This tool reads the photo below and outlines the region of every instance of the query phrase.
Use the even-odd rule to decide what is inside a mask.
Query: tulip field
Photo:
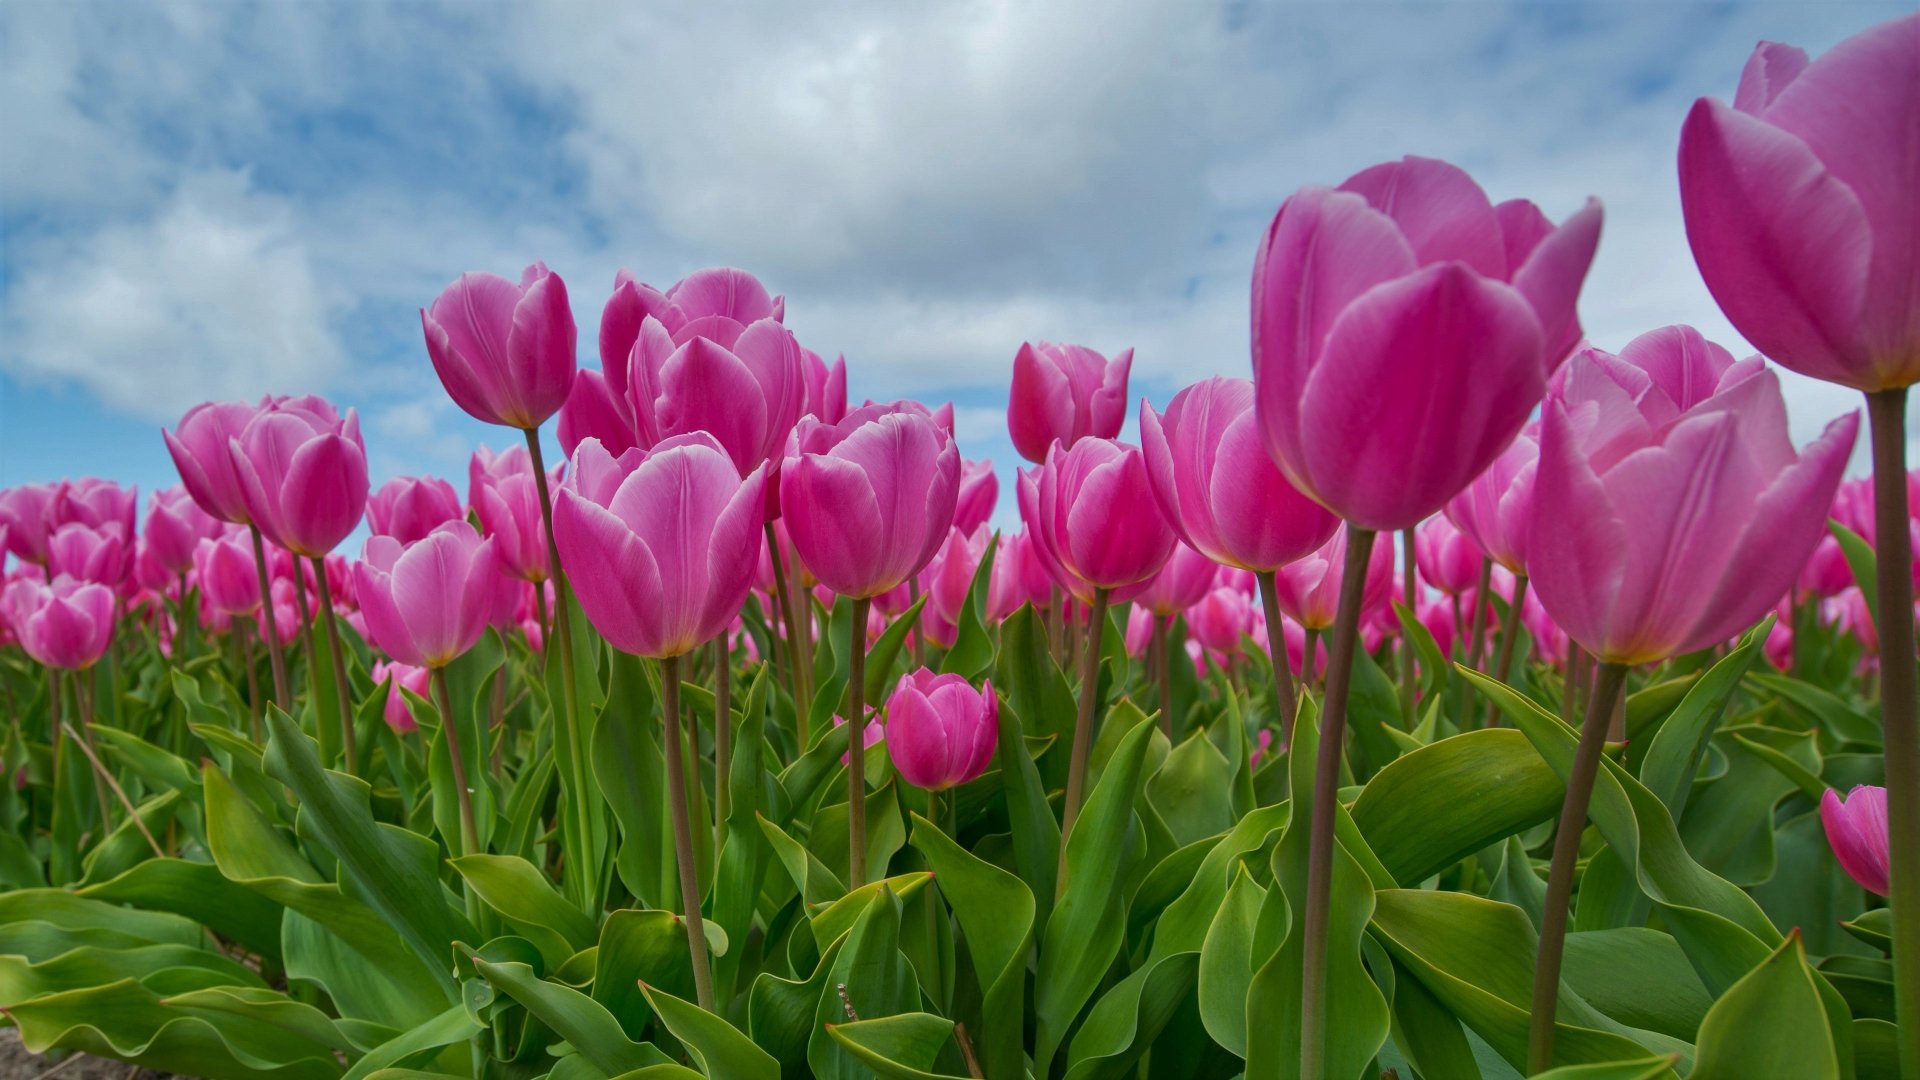
[[[1907,387],[1920,378],[1920,15],[1862,31],[1818,57],[1771,42],[1675,125],[1680,199],[1701,279],[1758,356],[1744,358],[1685,325],[1594,343],[1578,313],[1606,211],[1493,200],[1459,167],[1410,156],[1290,196],[1252,250],[1249,366],[1184,387],[1160,408],[1128,389],[1132,353],[1015,342],[1006,425],[1025,466],[1009,490],[956,444],[952,406],[858,400],[859,368],[809,350],[785,324],[788,301],[743,269],[704,269],[660,289],[622,271],[580,364],[579,287],[538,261],[517,279],[466,272],[420,309],[420,364],[497,437],[460,480],[372,477],[356,410],[311,395],[199,404],[154,439],[180,484],[147,494],[95,477],[0,489],[0,1018],[48,1070],[75,1053],[216,1080],[780,1080],[784,1078],[1812,1080],[1920,1078],[1920,726],[1914,630],[1918,472],[1908,473]],[[1789,436],[1781,367],[1862,392],[1861,405],[1798,446]]]

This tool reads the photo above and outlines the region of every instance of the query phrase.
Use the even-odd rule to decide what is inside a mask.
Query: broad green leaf
[[[1396,882],[1410,887],[1476,851],[1554,816],[1562,800],[1564,785],[1519,731],[1502,728],[1476,730],[1444,739],[1395,759],[1370,780],[1351,809],[1353,820]],[[1498,793],[1498,797],[1462,797],[1474,792]]]
[[[918,1010],[919,996],[916,979],[899,946],[901,902],[891,889],[883,886],[870,894],[862,889],[856,896],[865,894],[867,902],[834,961],[827,983],[817,1002],[812,1033],[807,1046],[807,1061],[814,1075],[829,1080],[865,1080],[866,1068],[827,1033],[826,1026],[859,1019],[874,1020]]]
[[[657,988],[642,984],[641,989],[663,1023],[686,1048],[694,1060],[709,1077],[745,1080],[780,1080],[779,1063],[721,1017]]]
[[[1688,1080],[1732,1080],[1763,1076],[1793,1077],[1808,1080],[1838,1080],[1842,1073],[1815,974],[1809,968],[1798,936],[1790,934],[1770,956],[1717,1000],[1700,1025],[1695,1067]]]
[[[681,916],[669,911],[624,909],[610,913],[601,929],[595,962],[591,996],[617,1018],[630,1038],[640,1040],[652,1012],[639,986],[643,982],[680,997],[694,993],[686,934]]]
[[[976,1047],[988,1074],[1018,1076],[1024,1067],[1023,1022],[1027,961],[1033,939],[1036,905],[1030,890],[1019,878],[972,855],[925,819],[915,815],[912,844],[927,857],[940,891],[948,900],[965,936],[968,953],[982,986],[981,1029],[976,1035]]]
[[[537,976],[528,965],[515,962],[493,963],[474,955],[472,962],[474,969],[493,986],[514,999],[597,1067],[610,1076],[657,1063],[648,1052],[652,1048],[631,1040],[624,1033],[615,1017],[600,1003],[574,989]]]
[[[1269,891],[1253,880],[1244,864],[1240,865],[1207,933],[1200,954],[1198,977],[1198,1007],[1207,1032],[1217,1043],[1244,1060],[1247,1053],[1247,999],[1256,964],[1254,936],[1256,924]]]
[[[1742,637],[1741,644],[1694,682],[1684,698],[1654,735],[1652,745],[1638,772],[1641,782],[1668,807],[1677,820],[1682,816],[1704,746],[1742,678],[1759,654],[1774,619],[1770,616]]]
[[[1001,536],[996,532],[989,541],[977,567],[957,623],[955,642],[942,661],[941,671],[960,674],[971,681],[988,671],[995,657],[992,637],[986,626],[987,595]]]
[[[828,1033],[857,1060],[887,1080],[949,1080],[951,1075],[929,1072],[940,1050],[952,1036],[954,1022],[928,1013],[912,1012],[884,1018],[826,1025]]]
[[[170,858],[143,861],[113,879],[78,890],[78,895],[106,902],[178,914],[199,923],[254,952],[277,962],[280,957],[281,906],[255,891],[228,880],[214,864]]]
[[[381,1070],[392,1068],[409,1061],[416,1061],[445,1047],[470,1039],[485,1029],[474,1021],[464,1006],[457,1005],[366,1052],[346,1074],[343,1080],[363,1080]]]
[[[594,945],[598,935],[593,921],[564,899],[537,867],[516,856],[475,854],[449,860],[453,867],[474,890],[478,897],[538,947],[550,968],[556,968],[576,952]]]

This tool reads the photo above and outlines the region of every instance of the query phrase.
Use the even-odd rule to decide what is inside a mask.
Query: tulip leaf
[[[952,1080],[951,1074],[930,1072],[940,1051],[952,1037],[954,1023],[945,1018],[922,1012],[913,1012],[878,1019],[828,1024],[826,1029],[833,1039],[857,1060],[887,1080]]]
[[[1352,808],[1352,818],[1396,883],[1410,887],[1476,851],[1554,816],[1562,800],[1564,785],[1519,731],[1502,728],[1476,730],[1444,739],[1398,757],[1370,779]],[[1462,791],[1500,791],[1500,798],[1461,798]]]
[[[813,1032],[808,1041],[807,1060],[814,1076],[832,1080],[864,1080],[866,1068],[827,1033],[827,1026],[855,1020],[875,1020],[917,1010],[920,1003],[915,975],[899,947],[901,900],[887,883],[880,882],[877,889],[863,888],[850,895],[861,898],[865,904],[846,935],[846,943],[835,958],[824,990],[816,1003]]]
[[[1202,944],[1198,974],[1198,1005],[1204,1026],[1213,1040],[1243,1060],[1247,1054],[1247,1000],[1257,961],[1254,940],[1257,921],[1269,891],[1253,880],[1244,863],[1240,864]]]
[[[536,975],[529,965],[512,961],[495,963],[474,955],[471,960],[475,972],[521,1005],[608,1076],[658,1063],[658,1051],[646,1044],[635,1043],[627,1037],[614,1016],[604,1006],[579,991]]]
[[[1828,528],[1838,543],[1856,584],[1867,606],[1870,617],[1877,626],[1879,622],[1878,607],[1877,557],[1871,543],[1860,534],[1833,518],[1828,518]]]
[[[1025,1064],[1022,1035],[1027,961],[1033,940],[1036,906],[1032,893],[1021,879],[974,856],[925,819],[914,815],[912,845],[926,856],[941,893],[948,899],[959,922],[974,970],[978,973],[982,989],[981,1022],[977,1048],[989,1075],[1019,1075]]]
[[[455,858],[449,861],[478,897],[539,948],[549,968],[557,968],[575,953],[594,945],[597,935],[594,923],[559,894],[537,867],[516,856],[477,854]]]
[[[342,1080],[362,1080],[380,1071],[398,1067],[407,1062],[419,1060],[445,1047],[468,1040],[485,1029],[473,1019],[464,1005],[456,1005],[367,1051],[347,1073]]]
[[[721,1017],[660,989],[642,984],[642,992],[669,1031],[685,1046],[693,1060],[710,1077],[725,1077],[729,1080],[780,1080],[780,1067],[777,1061]]]
[[[1003,788],[1009,822],[1012,830],[1013,862],[1021,880],[1032,886],[1036,905],[1035,924],[1043,926],[1050,917],[1057,878],[1061,828],[1049,804],[1046,791],[1033,757],[1028,753],[1021,715],[1005,698],[998,704],[996,761]]]
[[[178,914],[203,925],[254,952],[277,962],[281,954],[281,906],[262,894],[226,878],[216,865],[173,858],[143,860],[115,878],[77,890],[79,895],[107,902]]]
[[[671,911],[624,909],[609,913],[600,931],[590,995],[616,1017],[630,1038],[639,1041],[653,1012],[640,988],[641,982],[681,997],[695,992],[687,956],[687,938],[681,917]]]
[[[1765,1075],[1788,1076],[1810,1080],[1837,1080],[1842,1074],[1817,979],[1807,962],[1798,934],[1791,934],[1751,972],[1730,987],[1713,1005],[1700,1025],[1696,1065],[1688,1080],[1728,1080]]]
[[[972,681],[990,669],[995,659],[993,640],[986,627],[988,595],[990,590],[992,571],[1000,543],[1000,534],[996,532],[989,540],[973,575],[966,598],[957,621],[954,645],[942,660],[942,672],[956,673]]]
[[[1704,746],[1745,673],[1759,655],[1774,620],[1771,615],[1741,637],[1740,644],[1693,683],[1682,700],[1653,735],[1653,743],[1639,770],[1640,781],[1666,805],[1676,820],[1682,816]]]
[[[883,704],[893,681],[894,669],[900,655],[906,637],[917,625],[928,598],[924,593],[899,616],[890,621],[878,639],[868,648],[863,678],[865,700],[870,707],[877,707]]]

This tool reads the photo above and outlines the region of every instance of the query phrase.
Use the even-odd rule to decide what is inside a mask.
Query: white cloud
[[[107,403],[143,418],[170,420],[199,400],[330,389],[348,368],[346,357],[330,324],[353,298],[317,274],[295,217],[283,200],[253,192],[242,174],[211,173],[188,176],[151,218],[106,225],[75,243],[44,240],[7,291],[5,317],[9,331],[0,362],[20,378],[77,382]]]

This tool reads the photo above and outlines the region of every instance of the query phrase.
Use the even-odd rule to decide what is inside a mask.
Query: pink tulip
[[[1793,631],[1789,623],[1784,619],[1773,623],[1763,647],[1763,653],[1767,661],[1778,670],[1785,672],[1791,671],[1794,653],[1794,638]]]
[[[580,443],[588,438],[597,438],[610,453],[617,455],[637,445],[630,406],[622,396],[616,396],[605,373],[590,369],[582,369],[578,373],[567,400],[558,414],[557,433],[563,452],[569,459]]]
[[[927,605],[922,619],[930,614],[947,627],[956,627],[968,599],[973,579],[992,536],[983,523],[968,533],[962,533],[957,526],[950,531],[946,540],[929,562],[923,574]],[[951,646],[949,635],[943,644]],[[996,564],[1001,556],[997,551]]]
[[[844,356],[839,356],[832,367],[828,368],[819,354],[807,349],[801,348],[806,386],[806,413],[826,423],[837,423],[845,416],[847,409],[846,365]]]
[[[469,465],[469,501],[486,535],[494,539],[503,572],[528,581],[545,581],[550,574],[549,556],[538,492],[538,483],[527,448],[517,446],[497,456],[483,446],[474,452]],[[561,483],[562,469],[549,471],[550,486],[556,490]]]
[[[50,668],[75,671],[89,668],[105,654],[113,637],[116,603],[112,590],[103,585],[59,575],[51,584],[29,578],[15,579],[0,596],[0,621],[6,621],[29,657]]]
[[[941,791],[970,782],[980,776],[991,762],[997,741],[997,697],[990,681],[977,690],[958,674],[936,674],[923,667],[902,677],[887,704],[886,734],[889,754],[900,775],[910,784],[931,791]]]
[[[481,538],[466,522],[447,522],[419,540],[406,545],[390,536],[373,536],[366,542],[362,561],[354,566],[355,585],[373,642],[401,663],[432,668],[444,667],[473,646],[490,625],[506,583],[499,573],[492,540]]]
[[[1834,855],[1847,874],[1862,887],[1881,896],[1890,895],[1890,847],[1886,789],[1878,786],[1856,785],[1843,797],[1831,788],[1823,793],[1820,808],[1821,820]]]
[[[884,740],[886,735],[883,717],[870,717],[864,728],[863,737],[863,747],[870,748]],[[836,713],[832,717],[832,723],[835,728],[845,726],[846,718]],[[848,764],[850,755],[842,753],[841,764]]]
[[[1019,493],[1021,514],[1036,542],[1035,548],[1066,591],[1084,602],[1091,602],[1096,589],[1116,589],[1146,580],[1159,571],[1171,555],[1177,539],[1151,488],[1145,456],[1138,447],[1098,437],[1080,439],[1068,450],[1055,445],[1044,464],[1023,475]]]
[[[1836,538],[1829,532],[1817,542],[1796,583],[1795,594],[1803,598],[1814,599],[1827,599],[1855,585],[1851,569]]]
[[[239,437],[259,410],[243,402],[206,402],[189,409],[172,432],[162,430],[163,438],[187,491],[206,513],[225,522],[245,524],[251,521],[243,485],[229,449],[231,441]]]
[[[1125,650],[1129,656],[1139,657],[1145,655],[1151,644],[1153,632],[1160,617],[1136,602],[1129,610],[1127,622],[1123,636]]]
[[[429,668],[397,662],[382,661],[375,664],[371,675],[376,684],[390,683],[383,710],[384,720],[394,732],[402,735],[415,731],[417,727],[410,703],[401,691],[409,691],[424,699],[429,696],[431,672]]]
[[[1514,574],[1526,573],[1527,539],[1532,519],[1533,491],[1539,453],[1538,441],[1533,434],[1523,432],[1484,470],[1466,488],[1447,502],[1444,511],[1447,519],[1487,557]]]
[[[1517,434],[1543,394],[1547,376],[1582,336],[1574,306],[1600,233],[1601,209],[1593,202],[1555,229],[1533,204],[1518,200],[1494,206],[1466,173],[1441,161],[1411,158],[1366,169],[1335,190],[1310,186],[1290,197],[1272,221],[1257,259],[1253,285],[1253,362],[1259,422],[1273,460],[1295,486],[1360,529],[1395,530],[1411,527],[1435,511],[1489,465]]]
[[[1168,560],[1154,576],[1139,584],[1116,593],[1116,600],[1133,604],[1156,615],[1169,618],[1198,602],[1213,587],[1217,563],[1183,543],[1176,543]]]
[[[326,403],[290,402],[260,412],[230,444],[252,521],[269,540],[292,553],[310,557],[324,556],[359,524],[368,494],[367,466],[356,414],[350,409],[342,421]]]
[[[97,529],[76,521],[57,527],[49,537],[47,567],[52,574],[69,576],[77,580],[118,587],[129,568],[127,539],[117,521]]]
[[[989,521],[994,511],[998,493],[998,483],[991,460],[969,461],[963,459],[954,517],[954,529],[969,534]]]
[[[638,281],[625,268],[616,273],[614,290],[603,310],[598,339],[602,368],[614,397],[625,401],[628,391],[629,360],[646,318],[653,318],[673,337],[692,326],[694,335],[719,338],[735,338],[747,325],[765,319],[784,321],[784,299],[771,295],[755,276],[743,270],[722,267],[697,270],[663,292]]]
[[[923,568],[946,537],[952,521],[959,481],[959,456],[950,435],[922,411],[904,404],[854,409],[836,425],[804,417],[792,432],[779,479],[783,522],[802,561],[818,580],[841,595],[872,598],[900,585]]]
[[[97,530],[110,524],[117,526],[121,534],[130,544],[134,536],[138,498],[138,488],[123,488],[114,482],[98,478],[88,477],[76,481],[64,482],[56,486],[56,497],[50,514],[54,526],[77,521]]]
[[[1008,415],[1009,429],[1015,449],[1029,462],[1044,464],[1055,441],[1069,448],[1082,438],[1112,439],[1118,435],[1125,419],[1128,378],[1133,354],[1131,349],[1123,350],[1110,361],[1094,350],[1074,345],[1057,345],[1042,341],[1038,346],[1023,342],[1014,360]]]
[[[404,545],[425,537],[436,527],[446,522],[464,520],[465,512],[455,491],[445,480],[431,477],[402,477],[394,477],[371,495],[366,506],[366,517],[372,535],[391,537]]]
[[[987,618],[991,624],[1002,621],[1030,602],[1035,602],[1036,610],[1045,609],[1052,581],[1043,568],[1033,564],[1028,533],[1023,530],[1017,533],[1001,535],[988,585]],[[1033,575],[1044,592],[1036,603],[1027,578],[1029,574]]]
[[[206,608],[228,616],[248,615],[261,607],[259,581],[252,549],[244,533],[230,533],[200,540],[194,549],[193,568]]]
[[[1249,380],[1215,377],[1183,389],[1174,396],[1163,418],[1143,399],[1140,410],[1141,439],[1155,493],[1167,517],[1186,542],[1213,561],[1260,572],[1271,572],[1320,548],[1338,525],[1338,518],[1294,488],[1277,469],[1263,445],[1254,408],[1254,386]]]
[[[1250,635],[1254,626],[1255,609],[1246,594],[1232,588],[1214,588],[1185,613],[1189,640],[1200,643],[1219,664],[1240,652],[1242,635]]]
[[[1708,288],[1733,325],[1765,355],[1802,374],[1869,392],[1907,386],[1920,379],[1920,202],[1920,127],[1913,105],[1920,78],[1920,15],[1908,15],[1854,35],[1813,62],[1797,47],[1760,43],[1745,67],[1732,106],[1705,97],[1696,102],[1683,127],[1679,152],[1682,205],[1690,244]]]
[[[1325,630],[1333,624],[1344,570],[1347,544],[1343,526],[1321,548],[1302,559],[1281,568],[1276,574],[1276,599],[1282,613],[1307,629]],[[1394,559],[1393,545],[1374,544],[1363,586],[1362,611],[1378,608],[1391,594]]]
[[[7,540],[5,551],[10,551],[22,561],[42,566],[47,563],[47,540],[56,523],[52,512],[58,496],[56,485],[29,483],[0,490],[0,529],[4,529]]]
[[[160,567],[177,574],[192,568],[196,546],[201,540],[219,536],[221,525],[197,504],[182,485],[156,490],[151,497],[143,534],[147,549]]]
[[[1220,564],[1215,571],[1215,586],[1233,588],[1249,596],[1253,596],[1257,590],[1257,578],[1252,572],[1241,568]]]
[[[526,268],[518,284],[489,273],[464,273],[420,314],[430,359],[451,399],[465,411],[482,422],[526,429],[536,428],[565,404],[577,371],[576,330],[564,281],[538,261]]]
[[[1785,408],[1776,378],[1757,357],[1736,365],[1685,327],[1644,334],[1617,358],[1590,348],[1573,358],[1559,392],[1546,403],[1529,554],[1530,578],[1545,609],[1569,636],[1602,661],[1632,665],[1654,661],[1723,641],[1760,618],[1791,586],[1817,540],[1857,429],[1857,414],[1841,418],[1797,458],[1787,435]]]
[[[614,460],[594,439],[581,443],[555,505],[555,536],[564,564],[574,568],[577,595],[588,620],[617,648],[631,654],[656,658],[678,657],[714,638],[740,612],[754,573],[765,487],[765,473],[757,468],[742,479],[721,445],[709,436],[697,433],[665,440],[649,452],[633,450]]]
[[[1445,517],[1434,517],[1420,526],[1415,536],[1415,556],[1416,568],[1421,579],[1448,596],[1457,597],[1477,585],[1483,557],[1480,547]]]
[[[742,475],[777,456],[806,406],[806,388],[799,345],[791,332],[775,319],[765,317],[745,327],[721,317],[695,320],[673,335],[657,318],[644,319],[628,361],[626,403],[634,419],[636,443],[644,449],[673,436],[704,430],[724,447]]]

